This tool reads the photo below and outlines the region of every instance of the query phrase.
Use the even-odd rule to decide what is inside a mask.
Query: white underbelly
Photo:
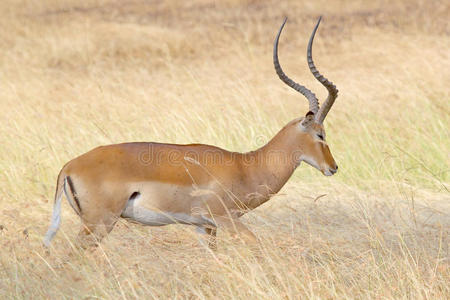
[[[171,216],[180,223],[185,221],[186,223],[203,222],[205,218],[210,221],[211,217],[210,212],[207,202],[219,198],[215,191],[216,186],[212,184],[209,186],[177,186],[172,184],[157,182],[138,182],[128,184],[128,189],[130,197],[134,193],[140,194],[133,201],[133,207],[140,207],[159,215],[154,217],[157,222],[161,221],[156,219],[162,216]],[[189,218],[199,218],[195,220]],[[162,218],[166,221],[166,217]]]
[[[158,202],[155,200],[150,201],[151,196],[147,194],[151,192],[151,189],[146,188],[133,192],[132,196],[128,201],[121,215],[123,217],[142,224],[150,226],[160,226],[179,223],[180,224],[185,224],[199,226],[215,226],[215,223],[209,218],[203,214],[200,214],[190,209],[184,210],[174,207],[174,209],[161,209],[162,204],[157,207]],[[157,201],[162,201],[161,199]]]

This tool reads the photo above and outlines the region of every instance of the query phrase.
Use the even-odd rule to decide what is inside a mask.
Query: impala
[[[214,247],[217,228],[231,229],[233,235],[241,233],[253,239],[254,235],[240,222],[239,217],[266,202],[281,189],[303,160],[329,177],[336,173],[338,168],[326,142],[323,122],[337,96],[338,89],[317,71],[312,58],[312,46],[315,34],[322,18],[318,18],[307,47],[307,60],[311,73],[328,91],[328,97],[320,108],[315,94],[305,87],[293,81],[283,72],[278,59],[278,42],[287,17],[278,31],[273,47],[273,61],[276,72],[282,81],[306,97],[309,102],[309,110],[304,117],[294,119],[285,126],[263,147],[247,153],[230,152],[210,145],[196,144],[184,145],[140,142],[118,144],[98,147],[70,161],[63,167],[58,176],[51,224],[43,242],[47,247],[60,226],[61,202],[63,192],[74,211],[81,217],[82,224],[78,237],[83,247],[96,244],[113,229],[114,225],[120,217],[145,225],[159,226],[177,223],[193,225],[210,241],[210,246]]]

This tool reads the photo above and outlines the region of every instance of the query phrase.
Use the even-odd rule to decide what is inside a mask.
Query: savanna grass
[[[450,73],[450,5],[442,1],[282,1],[188,1],[184,2],[112,1],[6,1],[0,3],[0,171],[0,298],[147,298],[332,299],[336,298],[445,299],[450,297],[449,245],[450,211],[449,177]],[[148,228],[121,222],[99,248],[92,252],[80,252],[72,245],[80,223],[66,202],[63,206],[63,224],[48,255],[40,245],[49,221],[57,173],[64,163],[98,145],[131,141],[213,144],[234,151],[249,151],[266,143],[286,122],[307,112],[307,101],[279,81],[272,67],[271,56],[273,38],[285,14],[290,18],[280,43],[280,60],[287,74],[312,89],[323,100],[327,93],[308,71],[305,56],[306,43],[317,16],[325,16],[314,45],[314,57],[319,70],[339,87],[339,96],[325,123],[328,142],[340,169],[337,175],[327,179],[310,167],[302,164],[284,189],[270,201],[243,218],[261,241],[255,248],[221,234],[217,253],[199,245],[195,232],[188,226]]]

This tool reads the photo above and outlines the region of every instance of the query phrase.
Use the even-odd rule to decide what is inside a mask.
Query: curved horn
[[[319,104],[317,99],[314,93],[313,93],[308,89],[306,87],[299,84],[290,79],[283,71],[280,65],[278,58],[278,44],[280,35],[285,24],[287,20],[287,16],[284,21],[279,30],[274,43],[273,54],[273,61],[276,72],[280,79],[289,86],[295,90],[299,92],[307,98],[309,102],[309,110],[316,114],[319,109]]]
[[[312,46],[315,35],[316,32],[322,18],[323,17],[319,17],[318,21],[312,32],[311,36],[309,40],[307,51],[307,60],[310,70],[314,76],[321,84],[325,86],[328,91],[328,96],[326,100],[320,108],[319,112],[316,114],[315,118],[316,122],[321,124],[325,118],[327,114],[331,108],[336,98],[337,98],[338,90],[335,85],[326,78],[319,73],[314,64],[312,57]]]

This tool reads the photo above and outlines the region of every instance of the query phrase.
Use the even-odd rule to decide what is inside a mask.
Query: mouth
[[[334,175],[337,171],[337,169],[328,169],[321,172],[326,176],[330,176]]]

